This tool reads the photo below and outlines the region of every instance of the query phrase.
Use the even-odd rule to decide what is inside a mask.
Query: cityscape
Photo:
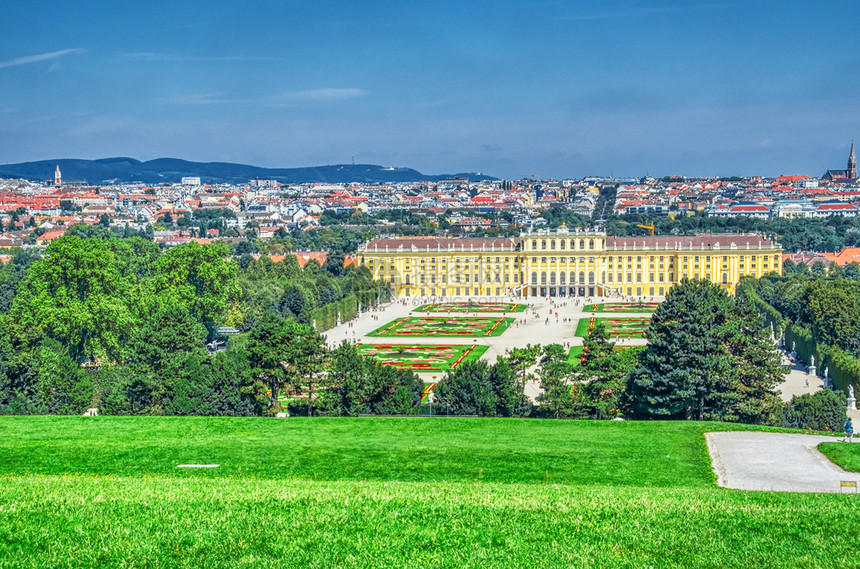
[[[860,381],[860,192],[855,141],[860,129],[855,2],[629,0],[553,2],[209,2],[91,3],[38,0],[6,6],[0,49],[0,353],[0,568],[157,567],[342,568],[857,568],[860,447],[854,439]]]

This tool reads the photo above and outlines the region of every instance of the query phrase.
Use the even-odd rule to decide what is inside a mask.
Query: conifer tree
[[[740,419],[739,407],[760,399],[771,390],[778,371],[773,368],[773,360],[767,356],[767,344],[762,334],[756,331],[758,323],[746,307],[740,307],[720,287],[707,281],[686,279],[671,289],[665,301],[655,313],[646,335],[650,345],[639,355],[639,363],[629,376],[627,388],[627,400],[634,415],[642,418]]]

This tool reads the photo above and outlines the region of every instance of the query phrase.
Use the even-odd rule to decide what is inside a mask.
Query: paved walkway
[[[716,432],[705,434],[714,472],[718,475],[718,485],[728,488],[747,490],[797,492],[839,493],[841,489],[840,482],[844,480],[860,482],[860,473],[847,472],[834,464],[816,449],[821,442],[838,442],[840,437],[811,435],[756,432]],[[854,492],[852,487],[845,491]]]

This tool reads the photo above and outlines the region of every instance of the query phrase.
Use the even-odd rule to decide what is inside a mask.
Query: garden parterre
[[[406,344],[359,344],[357,347],[359,354],[375,358],[381,365],[389,365],[400,368],[409,369],[415,372],[441,372],[457,368],[462,362],[478,359],[489,347],[482,345],[454,345],[450,344],[428,345]]]
[[[444,302],[424,305],[415,309],[416,312],[426,312],[431,313],[440,312],[463,313],[511,313],[523,312],[527,309],[525,304],[507,303],[488,303],[484,302],[480,303],[460,302]]]
[[[581,319],[578,323],[575,335],[579,337],[585,337],[589,329],[594,326],[597,322],[602,322],[606,327],[611,338],[621,339],[630,338],[643,338],[645,331],[650,323],[650,319],[646,318],[603,318],[591,317]]]
[[[476,337],[499,336],[514,322],[514,318],[496,317],[419,317],[407,316],[393,321],[367,334],[370,337]]]
[[[590,304],[583,307],[583,312],[612,313],[635,313],[639,312],[646,313],[654,313],[661,303],[653,302],[609,302],[607,303]]]

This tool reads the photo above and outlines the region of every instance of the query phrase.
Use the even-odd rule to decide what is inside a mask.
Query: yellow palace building
[[[608,237],[605,232],[593,230],[570,230],[564,225],[556,230],[540,230],[511,238],[400,237],[373,239],[357,252],[359,264],[368,267],[376,279],[387,281],[399,297],[560,297],[621,295],[639,297],[664,296],[671,287],[685,277],[711,280],[733,294],[738,280],[747,275],[759,277],[771,272],[781,272],[781,246],[759,234],[703,234],[692,236]]]

